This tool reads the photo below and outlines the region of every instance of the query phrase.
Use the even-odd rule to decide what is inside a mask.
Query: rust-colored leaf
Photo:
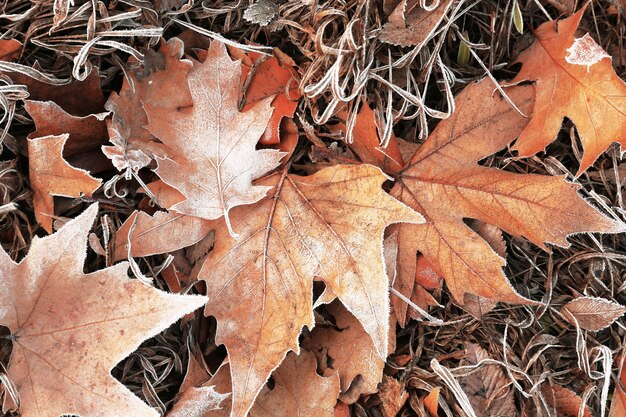
[[[252,181],[276,167],[284,154],[274,150],[256,150],[255,146],[266,127],[272,113],[269,99],[258,102],[253,108],[245,112],[238,112],[238,86],[241,70],[239,63],[230,59],[223,44],[214,41],[209,49],[207,59],[204,63],[195,65],[189,73],[188,80],[194,107],[165,112],[144,100],[144,108],[148,116],[148,130],[175,152],[175,158],[158,158],[157,174],[163,181],[177,189],[185,196],[186,200],[173,206],[172,211],[210,220],[224,217],[231,235],[237,236],[231,225],[229,211],[234,207],[257,202],[265,196],[271,187],[252,185]]]
[[[381,147],[374,113],[367,102],[363,102],[363,107],[357,116],[356,122],[352,131],[352,143],[348,143],[349,148],[359,157],[362,162],[378,166],[385,172],[392,174],[396,174],[403,168],[404,163],[396,137],[393,133],[386,149]],[[341,123],[332,127],[332,131],[340,131],[346,134],[346,127],[345,123]],[[344,118],[348,115],[344,112],[339,115]]]
[[[609,417],[621,417],[626,416],[626,361],[622,355],[615,359],[618,366],[618,373],[612,399],[611,406],[609,413]]]
[[[63,148],[68,138],[68,134],[54,136],[54,135],[28,139],[29,161],[30,180],[33,191],[33,203],[37,220],[46,231],[51,233],[54,215],[53,196],[78,197],[82,195],[91,196],[94,191],[100,187],[101,180],[91,177],[87,171],[70,166],[63,158]]]
[[[574,35],[586,8],[585,6],[570,17],[557,22],[551,21],[544,23],[535,30],[536,40],[532,46],[520,54],[518,61],[522,63],[522,69],[512,81],[514,83],[529,80],[535,81],[537,96],[532,118],[513,147],[522,156],[529,156],[541,151],[556,138],[565,116],[574,122],[584,149],[578,175],[588,169],[600,155],[614,142],[619,142],[622,147],[626,147],[626,84],[613,70],[610,58],[588,34],[581,38],[575,40]]]
[[[273,372],[274,386],[272,390],[265,387],[258,397],[250,413],[250,417],[291,417],[295,416],[318,417],[328,417],[332,415],[339,391],[339,376],[335,373],[325,378],[316,374],[316,362],[315,357],[312,353],[304,351],[300,355],[290,352],[277,370]]]
[[[384,375],[383,376],[382,381],[379,386],[379,390],[378,395],[382,402],[382,411],[383,417],[395,417],[399,412],[408,398],[408,394],[405,390],[404,384],[394,378]]]
[[[423,401],[425,409],[431,417],[438,417],[438,407],[439,396],[441,388],[439,387],[434,387],[432,391],[425,397]]]
[[[371,394],[377,392],[377,387],[382,378],[385,361],[378,355],[372,342],[357,319],[338,301],[334,301],[325,308],[334,317],[337,328],[322,326],[314,328],[310,336],[303,341],[302,347],[314,353],[324,375],[330,375],[338,371],[340,381],[341,391],[340,400],[348,404],[353,404],[363,394]]]
[[[158,211],[152,217],[144,212],[134,211],[116,233],[116,243],[114,251],[114,260],[125,259],[128,255],[129,234],[131,247],[130,256],[139,257],[170,252],[195,244],[206,236],[212,228],[207,220],[181,214]]]
[[[42,239],[34,237],[27,257],[18,264],[12,261],[4,251],[0,248],[0,299],[4,308],[0,308],[0,324],[11,329],[13,348],[7,375],[18,391],[20,400],[19,412],[22,417],[46,417],[73,414],[92,417],[127,416],[158,416],[157,412],[135,396],[109,373],[111,369],[134,350],[146,339],[154,336],[182,316],[202,306],[207,298],[199,296],[184,296],[164,293],[137,280],[129,279],[127,275],[128,264],[124,263],[88,274],[83,274],[83,264],[86,254],[88,232],[96,217],[98,206],[94,204],[78,217],[67,223],[57,232]]]
[[[166,112],[174,112],[179,108],[191,106],[192,100],[186,79],[193,62],[181,58],[183,53],[183,44],[178,38],[172,38],[167,43],[162,40],[159,52],[148,51],[142,71],[128,71],[119,94],[112,92],[105,106],[114,115],[108,123],[110,139],[113,146],[103,146],[103,151],[120,172],[129,169],[136,171],[148,165],[156,155],[163,157],[169,153],[145,127],[149,123],[142,102],[148,103],[153,111]]]
[[[511,386],[511,382],[499,365],[485,365],[483,364],[477,372],[459,379],[459,383],[465,392],[475,412],[477,417],[489,417],[512,416],[516,414],[516,409]],[[488,352],[476,344],[469,344],[466,350],[467,352],[466,359],[469,365],[475,365],[486,359],[490,359]]]
[[[0,42],[0,60],[5,61],[14,61],[18,59],[23,47],[22,43],[15,39],[2,39]]]
[[[586,330],[598,331],[609,326],[626,312],[626,308],[620,304],[598,297],[583,296],[575,299],[569,302],[563,306],[561,311],[566,319],[575,326],[579,326]]]
[[[425,10],[419,6],[420,2],[414,1],[402,0],[396,7],[389,17],[389,22],[385,24],[379,35],[379,39],[384,42],[401,46],[415,46],[420,49],[427,41],[431,39],[435,31],[446,15],[454,2],[451,0],[441,0],[438,6],[433,10]]]
[[[582,405],[582,398],[574,392],[560,385],[555,385],[543,384],[541,388],[542,393],[548,404],[557,414],[558,417],[563,417],[578,416]],[[592,417],[591,411],[586,404],[582,416],[585,417]]]
[[[421,252],[444,278],[453,297],[462,303],[464,294],[468,293],[500,301],[526,304],[530,301],[517,294],[508,282],[502,270],[505,260],[495,252],[489,244],[464,223],[462,219],[475,219],[498,227],[515,236],[523,236],[543,248],[549,243],[565,247],[569,245],[566,238],[569,234],[581,232],[618,232],[624,230],[623,226],[607,218],[577,195],[578,186],[558,177],[512,173],[478,165],[477,161],[499,150],[521,133],[528,122],[494,92],[495,87],[488,80],[469,85],[456,99],[457,108],[452,117],[440,123],[426,142],[422,145],[402,172],[392,194],[424,215],[427,221],[424,225],[398,225],[399,259],[398,274],[415,275],[415,252]],[[526,112],[530,112],[533,102],[533,88],[529,86],[510,89],[507,94]]]
[[[257,204],[240,207],[232,211],[232,224],[241,234],[238,239],[231,237],[222,221],[216,222],[216,244],[198,276],[206,282],[209,299],[205,314],[215,316],[218,324],[216,342],[225,345],[228,350],[233,378],[233,417],[244,416],[270,374],[289,350],[298,351],[298,336],[303,325],[313,326],[312,301],[312,282],[317,275],[359,320],[373,341],[378,355],[384,359],[388,352],[389,312],[388,280],[384,270],[382,255],[383,230],[388,224],[403,221],[419,222],[422,218],[411,209],[394,201],[381,187],[386,178],[379,169],[370,165],[339,165],[324,169],[308,177],[276,174],[258,182],[259,186],[273,188],[272,195]]]

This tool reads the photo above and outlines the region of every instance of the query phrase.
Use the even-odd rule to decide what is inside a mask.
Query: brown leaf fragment
[[[114,115],[108,123],[110,139],[113,146],[105,146],[101,149],[119,171],[130,169],[136,172],[149,164],[156,155],[163,157],[171,153],[145,128],[149,121],[141,103],[148,103],[154,111],[175,112],[177,109],[192,106],[192,100],[187,81],[187,76],[192,66],[192,62],[186,59],[182,59],[184,48],[183,42],[174,37],[166,42],[162,40],[158,53],[151,50],[147,53],[142,70],[127,71],[119,94],[112,92],[105,106]]]
[[[621,355],[616,358],[616,362],[618,366],[618,373],[612,399],[611,406],[609,413],[609,417],[622,417],[626,416],[626,361],[623,355]]]
[[[441,388],[439,387],[434,387],[430,393],[425,397],[423,401],[425,409],[431,417],[438,417],[438,406],[439,396]]]
[[[347,144],[350,149],[356,154],[363,163],[368,163],[379,167],[385,172],[391,174],[397,174],[403,168],[404,163],[396,137],[392,134],[390,141],[386,148],[381,147],[374,112],[366,101],[357,116],[356,122],[352,131],[352,143]],[[332,127],[332,131],[343,133],[345,139],[346,131],[346,127],[345,123],[340,123]],[[344,112],[339,115],[344,118],[348,115]]]
[[[238,86],[241,70],[239,63],[231,61],[223,44],[214,41],[209,49],[207,59],[204,63],[195,65],[189,73],[188,81],[193,100],[193,107],[165,112],[148,102],[143,103],[149,121],[147,129],[178,155],[174,158],[158,158],[157,174],[162,180],[182,193],[186,200],[173,206],[172,211],[210,220],[223,217],[231,235],[237,236],[231,225],[229,212],[233,207],[254,203],[263,198],[270,189],[266,186],[251,185],[253,181],[277,166],[284,154],[274,150],[256,150],[255,146],[266,127],[272,112],[269,99],[261,101],[252,109],[243,113],[238,111]]]
[[[579,416],[579,413],[582,406],[582,400],[580,396],[574,392],[560,385],[550,385],[546,383],[541,386],[541,391],[549,406],[555,411],[557,417],[568,417]],[[592,417],[591,409],[585,404],[582,416],[585,417]]]
[[[216,343],[225,345],[229,355],[233,384],[233,417],[244,416],[272,371],[289,350],[298,351],[298,336],[303,325],[313,328],[312,299],[312,282],[318,275],[332,291],[356,316],[374,342],[374,350],[383,359],[388,353],[389,311],[388,279],[383,266],[382,247],[383,230],[388,224],[401,221],[420,222],[421,216],[393,200],[381,187],[386,178],[379,169],[370,165],[336,165],[306,177],[275,174],[256,183],[272,190],[270,196],[256,204],[238,207],[232,211],[232,225],[242,233],[237,240],[230,236],[225,223],[217,220],[215,246],[202,267],[198,277],[206,282],[209,299],[205,313],[217,319]]]
[[[15,39],[2,39],[0,42],[0,61],[7,61],[11,62],[16,61],[19,57],[21,53],[23,47],[22,43]]]
[[[211,231],[211,224],[206,220],[180,214],[160,211],[151,216],[144,212],[134,211],[116,233],[114,255],[114,260],[126,259],[128,255],[129,234],[130,234],[131,256],[139,257],[171,252],[193,245],[205,237]],[[129,233],[134,225],[133,234]]]
[[[278,369],[273,372],[274,386],[272,390],[266,387],[260,393],[250,413],[250,417],[291,417],[295,416],[318,417],[327,417],[332,416],[339,391],[339,376],[335,373],[324,378],[316,374],[316,363],[315,356],[310,352],[302,351],[300,355],[290,352],[283,361]]]
[[[620,304],[598,297],[583,296],[575,299],[569,302],[562,307],[561,311],[566,319],[574,326],[579,326],[583,329],[587,330],[596,331],[603,329],[609,326],[626,312],[626,308]]]
[[[378,395],[382,402],[382,411],[383,417],[395,417],[404,405],[409,396],[405,389],[404,384],[394,378],[384,375],[379,388]]]
[[[407,3],[403,0],[396,8],[390,17],[389,22],[385,24],[379,34],[379,39],[383,42],[401,46],[417,46],[418,49],[431,39],[437,28],[443,20],[454,2],[451,0],[441,0],[438,7],[431,11],[428,11],[418,6],[413,8],[409,13],[403,13]],[[405,17],[403,22],[401,18],[393,18],[394,14]],[[402,12],[398,13],[399,8],[402,8]]]
[[[470,402],[477,417],[489,417],[512,416],[517,415],[517,411],[511,387],[511,382],[507,377],[499,365],[481,365],[480,370],[472,374],[465,377],[459,378],[459,383],[467,395]],[[477,344],[468,344],[466,351],[466,360],[469,365],[475,365],[486,359],[490,359],[488,352]]]
[[[456,98],[457,108],[453,115],[439,124],[428,139],[418,150],[400,175],[398,183],[391,192],[398,199],[423,214],[428,222],[422,225],[398,224],[399,259],[398,274],[415,275],[415,253],[420,251],[444,278],[451,293],[457,302],[462,302],[465,292],[498,301],[517,303],[530,303],[512,288],[502,270],[505,260],[479,235],[464,223],[462,219],[475,219],[497,227],[516,237],[523,236],[543,248],[549,243],[564,247],[570,246],[565,237],[580,232],[616,233],[624,230],[624,226],[604,216],[576,193],[580,186],[568,182],[560,177],[513,173],[478,165],[477,161],[499,150],[521,133],[528,122],[494,92],[495,88],[488,80],[467,86]],[[507,93],[522,111],[529,113],[533,103],[533,89],[529,86],[509,88]]]
[[[40,137],[44,136],[68,134],[69,138],[63,150],[64,157],[70,157],[97,148],[108,141],[108,137],[105,119],[108,115],[108,113],[91,114],[86,116],[74,116],[68,113],[55,103],[51,101],[44,101],[24,100],[24,106],[32,118],[35,124],[36,130],[28,136],[33,137]]]
[[[44,102],[49,101],[55,103],[66,112],[75,116],[88,116],[94,114],[102,113],[104,109],[105,98],[100,85],[100,76],[97,70],[93,69],[84,81],[73,80],[67,84],[59,85],[51,85],[34,79],[26,75],[20,73],[12,72],[7,73],[15,84],[21,84],[26,85],[29,95],[29,100]]]
[[[529,156],[541,151],[556,138],[565,116],[573,121],[583,146],[583,155],[577,176],[588,169],[600,155],[614,142],[619,142],[623,150],[626,146],[626,84],[614,71],[610,58],[588,34],[578,39],[573,38],[588,3],[581,9],[570,17],[559,21],[550,21],[543,24],[534,31],[536,39],[532,46],[520,54],[517,61],[522,63],[522,69],[510,83],[516,83],[528,80],[536,81],[536,102],[533,116],[512,149],[519,151],[519,156]]]
[[[274,20],[278,13],[278,5],[272,0],[257,0],[245,10],[243,15],[245,20],[251,23],[260,25],[261,26],[266,26]]]
[[[156,335],[182,316],[202,306],[207,298],[200,296],[184,296],[165,293],[127,276],[128,262],[87,274],[82,273],[89,231],[98,211],[98,206],[94,203],[81,215],[65,224],[59,231],[44,238],[34,238],[27,256],[18,264],[12,261],[4,251],[0,249],[0,305],[9,308],[0,308],[0,325],[7,326],[11,332],[13,346],[7,375],[18,391],[20,400],[19,410],[21,417],[46,417],[73,414],[89,417],[134,416],[158,417],[158,413],[133,394],[110,374],[112,368],[131,353],[145,340]],[[10,404],[5,400],[3,407],[5,411]]]
[[[324,375],[330,375],[337,371],[340,379],[341,392],[340,399],[347,404],[351,404],[357,401],[362,394],[371,394],[377,392],[377,387],[382,378],[385,361],[379,357],[372,342],[357,319],[338,301],[334,301],[325,308],[335,319],[337,328],[319,326],[314,328],[309,337],[303,340],[301,347],[314,353]]]
[[[212,412],[218,412],[224,408],[223,404],[226,399],[230,397],[230,393],[222,394],[216,391],[215,386],[203,386],[199,387],[190,387],[178,401],[171,411],[168,413],[168,417],[203,417],[210,416]]]
[[[53,217],[54,215],[53,196],[76,197],[83,195],[90,197],[94,191],[100,187],[102,180],[91,177],[87,171],[70,166],[63,158],[63,148],[69,136],[66,134],[57,136],[54,135],[28,139],[29,167],[30,182],[34,193],[33,202],[36,218],[41,225],[48,233],[52,232]]]

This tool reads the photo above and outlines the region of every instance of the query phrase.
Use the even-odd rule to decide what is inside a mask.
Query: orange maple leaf
[[[532,46],[520,54],[518,61],[522,63],[522,69],[511,82],[516,83],[527,80],[536,81],[536,100],[532,118],[512,148],[518,151],[520,156],[529,156],[541,151],[555,139],[562,125],[563,118],[567,117],[574,122],[584,150],[577,176],[588,169],[600,155],[614,142],[619,142],[623,148],[626,144],[626,83],[619,78],[612,67],[610,56],[603,51],[588,34],[575,40],[574,35],[585,10],[586,6],[569,17],[557,22],[553,21],[547,22],[538,27],[535,32],[536,39]]]
[[[83,274],[88,232],[96,217],[98,206],[94,204],[78,217],[64,225],[58,232],[41,239],[34,237],[28,255],[18,265],[0,248],[0,324],[10,329],[13,344],[8,374],[20,397],[19,412],[22,417],[45,417],[75,414],[87,417],[132,416],[159,416],[158,412],[150,407],[133,394],[110,374],[111,369],[134,350],[146,339],[154,336],[182,316],[195,310],[205,303],[207,297],[167,294],[127,276],[128,263],[124,262],[89,274]],[[12,404],[6,395],[3,409],[8,410]]]
[[[493,95],[495,88],[490,82],[484,81],[467,86],[456,98],[457,109],[450,119],[442,121],[428,139],[417,151],[408,165],[402,172],[391,194],[424,215],[426,223],[422,225],[402,224],[394,226],[398,229],[399,254],[398,275],[407,274],[406,283],[415,276],[415,252],[421,252],[445,279],[452,295],[458,302],[463,302],[465,292],[500,301],[519,303],[530,302],[514,291],[502,271],[505,261],[482,237],[464,223],[463,219],[475,219],[496,226],[513,235],[523,237],[546,249],[545,242],[567,247],[566,235],[582,232],[621,232],[625,226],[607,218],[577,195],[578,186],[558,177],[513,173],[478,165],[477,161],[500,150],[523,130],[528,121],[500,98]],[[507,93],[523,111],[529,113],[533,103],[533,86],[511,88]]]

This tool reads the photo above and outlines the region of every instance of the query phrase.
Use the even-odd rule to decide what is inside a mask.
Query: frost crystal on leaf
[[[568,54],[565,59],[569,63],[575,65],[587,66],[587,71],[589,71],[590,67],[605,58],[612,58],[595,41],[587,32],[583,37],[575,39],[575,40],[571,47],[567,49]]]

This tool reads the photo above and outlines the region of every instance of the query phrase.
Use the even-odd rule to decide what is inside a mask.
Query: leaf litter
[[[585,5],[529,1],[494,2],[438,1],[306,1],[103,3],[46,2],[36,6],[13,0],[3,6],[2,79],[2,159],[0,163],[0,242],[10,258],[27,266],[41,242],[58,240],[71,231],[78,233],[75,260],[88,253],[77,278],[117,273],[120,281],[149,293],[207,294],[206,315],[185,310],[140,326],[156,326],[144,334],[100,344],[102,351],[131,343],[105,365],[85,368],[77,358],[59,359],[65,373],[89,371],[124,394],[114,405],[133,404],[146,412],[175,416],[286,415],[448,415],[622,415],[626,289],[623,223],[623,165],[618,145],[623,125],[619,112],[626,61],[623,51],[624,11],[609,0]],[[0,389],[6,415],[50,415],[58,403],[36,412],[20,370],[25,340],[7,318],[0,326]],[[539,110],[551,64],[540,56],[545,51],[582,83],[582,91],[610,84],[600,96],[619,110],[582,114],[574,88],[559,88],[559,105],[550,104],[551,114]],[[228,128],[235,132],[250,118],[259,120],[253,134],[242,134],[247,151],[236,150],[232,178],[205,153]],[[113,301],[137,309],[143,304],[131,293],[90,303],[86,292],[48,291],[52,301],[70,295],[68,305],[103,317],[123,307],[105,307]],[[96,410],[85,394],[68,395],[61,413],[128,415],[133,411]],[[210,161],[219,167],[216,178],[246,179],[237,196],[211,184]],[[43,263],[24,274],[2,273],[7,287],[34,277]],[[61,352],[81,348],[56,336],[41,348]],[[211,126],[211,105],[202,107],[198,91],[220,98]],[[39,160],[32,141],[55,138]],[[455,239],[452,258],[441,255],[441,239]],[[476,266],[474,279],[460,273],[459,258]],[[505,111],[502,121],[479,122],[491,109]],[[420,236],[414,231],[434,225],[449,234]],[[587,127],[587,117],[606,136],[597,141]],[[565,33],[557,49],[541,36]],[[420,199],[392,199],[404,187]],[[551,117],[550,129],[533,128],[545,114]],[[53,312],[36,321],[62,325]],[[221,200],[220,213],[207,215],[206,208]],[[258,163],[253,155],[273,155],[271,164]],[[35,385],[57,378],[50,372],[38,378]],[[541,136],[528,151],[527,134]],[[454,152],[438,146],[450,139]],[[228,117],[219,111],[226,96]],[[67,273],[57,287],[73,282]],[[59,245],[45,256],[61,254]],[[5,256],[1,267],[15,265]],[[134,323],[124,329],[141,333]],[[157,334],[183,315],[180,322]]]

